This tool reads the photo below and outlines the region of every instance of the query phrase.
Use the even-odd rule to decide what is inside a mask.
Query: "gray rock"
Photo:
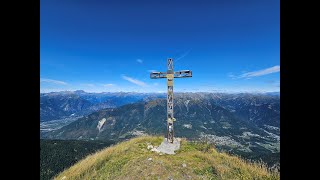
[[[180,149],[180,143],[181,139],[179,138],[174,138],[174,139],[173,143],[168,142],[166,138],[164,138],[164,140],[161,144],[157,149],[158,150],[163,153],[168,154],[175,154],[174,150],[175,151],[179,149]]]

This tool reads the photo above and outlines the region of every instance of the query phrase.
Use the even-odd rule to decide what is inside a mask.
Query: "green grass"
[[[270,172],[263,164],[246,162],[238,157],[228,155],[228,154],[218,152],[214,147],[205,143],[197,143],[189,142],[182,138],[181,147],[174,155],[161,155],[147,150],[147,142],[157,147],[163,141],[163,137],[152,137],[148,136],[135,138],[130,140],[102,150],[83,159],[70,168],[64,171],[55,178],[58,179],[132,179],[166,179],[170,178],[177,179],[260,179],[280,179],[278,172]],[[186,168],[181,165],[186,163]],[[148,158],[152,158],[151,162]]]

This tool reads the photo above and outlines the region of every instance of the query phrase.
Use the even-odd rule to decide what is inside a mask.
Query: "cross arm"
[[[153,79],[166,78],[167,73],[165,72],[151,72],[150,74],[150,78]]]
[[[182,71],[178,71],[174,72],[174,78],[183,78],[192,77],[192,71],[190,70],[180,70]]]

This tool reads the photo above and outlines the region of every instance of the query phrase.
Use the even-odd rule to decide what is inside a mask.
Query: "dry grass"
[[[55,179],[106,179],[163,179],[173,178],[174,179],[280,179],[278,172],[270,172],[264,165],[256,163],[248,163],[237,157],[231,156],[224,153],[218,153],[215,149],[204,144],[198,144],[192,143],[182,140],[181,149],[174,155],[161,155],[147,150],[147,142],[158,147],[162,141],[163,137],[138,137],[111,147],[107,148],[89,156],[74,165],[57,176]],[[181,165],[186,163],[186,168]],[[147,158],[152,158],[151,162]]]

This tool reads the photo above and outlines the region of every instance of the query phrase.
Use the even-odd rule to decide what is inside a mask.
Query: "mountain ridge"
[[[202,94],[178,94],[175,96],[174,111],[176,120],[175,125],[175,132],[176,136],[184,137],[190,140],[208,139],[209,142],[216,145],[217,149],[222,150],[245,157],[249,159],[262,159],[272,166],[279,163],[280,147],[280,106],[279,97],[247,94],[238,95]],[[81,118],[57,130],[52,131],[42,134],[43,138],[53,139],[106,140],[122,141],[136,136],[147,135],[160,135],[164,136],[166,127],[166,99],[162,98],[148,101],[143,101],[124,105],[117,108],[109,108],[97,111]]]

